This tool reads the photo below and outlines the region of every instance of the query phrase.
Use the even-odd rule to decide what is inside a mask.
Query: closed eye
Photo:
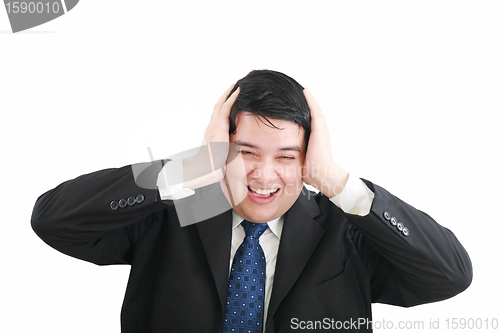
[[[244,155],[256,155],[252,152],[248,151],[241,151],[241,154]]]

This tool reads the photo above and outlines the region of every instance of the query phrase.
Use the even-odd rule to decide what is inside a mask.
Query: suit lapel
[[[229,266],[232,232],[232,211],[230,210],[205,221],[196,224],[197,229],[213,276],[220,299],[222,309],[224,309],[227,296],[229,270]]]
[[[312,218],[320,214],[319,208],[314,200],[307,196],[307,191],[304,189],[298,199],[285,215],[284,224],[279,247],[272,293],[269,306],[267,321],[271,319],[280,303],[295,283],[305,267],[318,244],[324,233],[324,229]]]

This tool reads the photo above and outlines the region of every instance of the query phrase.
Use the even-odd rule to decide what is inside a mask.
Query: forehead
[[[236,129],[235,133],[230,136],[230,142],[241,141],[252,143],[258,143],[262,146],[268,147],[270,146],[286,144],[294,144],[302,147],[304,143],[304,129],[296,123],[291,121],[273,118],[269,118],[269,121],[261,117],[259,117],[247,112],[243,112],[238,114],[235,119]]]

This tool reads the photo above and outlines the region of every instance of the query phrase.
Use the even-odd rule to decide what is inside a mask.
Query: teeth
[[[249,186],[250,189],[254,192],[258,194],[261,194],[268,195],[272,193],[274,193],[279,189],[269,189],[265,190],[254,188]]]

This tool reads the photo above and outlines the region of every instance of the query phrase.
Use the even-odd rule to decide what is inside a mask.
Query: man
[[[325,120],[319,105],[311,94],[290,77],[274,71],[253,71],[230,88],[217,102],[205,134],[208,155],[202,153],[180,160],[168,160],[147,165],[105,170],[82,176],[62,184],[41,196],[36,203],[32,218],[32,227],[45,242],[62,252],[101,265],[130,263],[131,271],[122,310],[122,332],[287,332],[306,327],[312,330],[330,329],[371,332],[371,303],[377,302],[405,306],[409,306],[446,299],[466,289],[472,280],[472,267],[467,253],[452,233],[439,225],[430,217],[393,196],[383,188],[350,175],[334,162]],[[303,189],[303,182],[316,187],[321,193],[316,194]],[[227,143],[229,148],[216,151],[214,143]],[[245,267],[245,250],[252,258]],[[183,181],[172,181],[181,172]],[[228,161],[221,170],[220,160]]]

